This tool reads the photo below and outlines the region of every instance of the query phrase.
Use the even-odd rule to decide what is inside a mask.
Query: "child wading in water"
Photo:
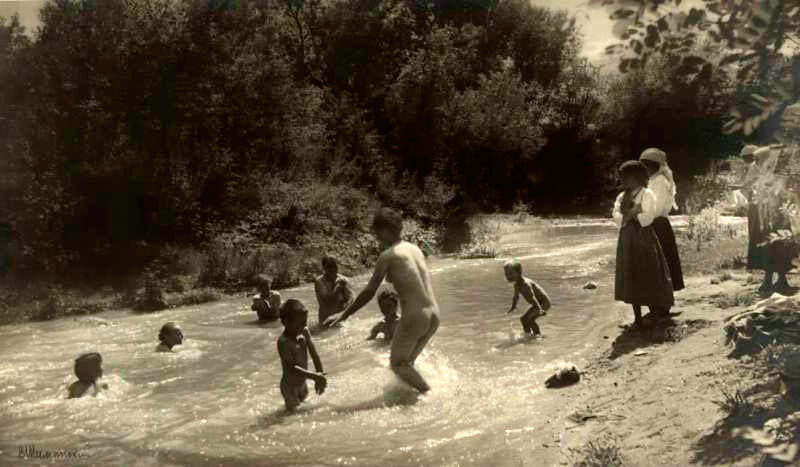
[[[173,322],[168,322],[162,326],[159,335],[160,344],[156,348],[156,352],[171,352],[174,346],[182,344],[184,337],[181,329]]]
[[[99,353],[94,352],[81,355],[75,361],[74,371],[79,380],[70,385],[69,390],[69,398],[79,398],[85,396],[89,388],[94,388],[95,396],[101,389],[108,389],[108,386],[104,384],[98,388],[97,381],[103,376],[102,363],[102,358]]]
[[[514,294],[511,307],[508,312],[509,314],[516,309],[520,295],[531,305],[520,319],[525,334],[531,337],[541,335],[540,329],[538,325],[535,321],[538,317],[546,315],[546,311],[550,309],[551,305],[550,299],[542,288],[532,280],[522,275],[522,267],[520,263],[514,259],[504,264],[504,272],[507,280],[514,283]]]
[[[399,296],[394,292],[389,290],[385,290],[378,296],[378,304],[381,312],[384,316],[383,320],[374,326],[367,340],[373,340],[377,338],[378,334],[383,333],[385,341],[389,342],[391,341],[398,323],[398,315],[397,311],[399,302]]]
[[[663,314],[663,309],[669,309],[674,303],[672,282],[669,268],[656,235],[651,225],[657,214],[656,209],[657,204],[655,195],[647,186],[649,177],[646,167],[639,161],[629,161],[621,165],[620,172],[625,189],[616,200],[612,215],[620,230],[616,255],[615,300],[633,305],[635,328],[642,325],[641,306],[647,306],[654,315]]]
[[[287,410],[293,411],[308,397],[307,379],[312,379],[315,383],[315,389],[318,394],[322,394],[327,386],[327,380],[324,373],[321,361],[310,335],[307,325],[307,310],[299,300],[290,299],[280,308],[280,318],[285,328],[277,342],[283,373],[280,386]],[[308,358],[310,353],[316,372],[308,371]]]
[[[281,305],[281,297],[279,293],[271,290],[272,279],[264,274],[257,276],[256,280],[259,293],[253,300],[251,310],[256,311],[259,321],[266,321],[278,319],[278,316]]]

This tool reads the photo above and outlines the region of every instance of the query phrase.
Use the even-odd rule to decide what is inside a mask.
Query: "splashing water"
[[[542,383],[561,360],[579,361],[615,322],[610,298],[582,291],[581,285],[589,278],[607,286],[596,293],[609,294],[613,283],[598,261],[612,253],[617,231],[604,222],[580,226],[537,227],[504,237],[502,258],[474,260],[433,259],[430,264],[441,312],[441,327],[416,364],[434,389],[422,397],[388,371],[388,345],[364,341],[371,327],[380,317],[374,301],[337,330],[316,331],[314,338],[330,381],[326,392],[320,397],[313,392],[297,414],[286,415],[278,386],[281,373],[275,342],[282,331],[280,323],[258,324],[246,300],[238,300],[144,315],[121,312],[102,313],[104,322],[68,319],[0,328],[0,463],[20,465],[19,447],[33,445],[42,450],[77,449],[88,457],[72,463],[159,465],[246,465],[250,464],[291,465],[422,465],[520,465],[520,455],[535,434],[537,415],[548,401]],[[503,277],[502,262],[512,256],[521,260],[525,274],[541,284],[553,299],[553,309],[539,321],[545,339],[524,339],[518,314],[506,315],[514,291]],[[107,389],[94,397],[65,400],[66,386],[73,381],[72,360],[80,353],[94,350],[102,352]],[[169,320],[180,324],[187,339],[174,353],[154,353],[159,327]],[[299,298],[315,315],[314,289],[307,286],[281,292],[284,298]],[[365,277],[355,279],[357,288],[365,283]]]

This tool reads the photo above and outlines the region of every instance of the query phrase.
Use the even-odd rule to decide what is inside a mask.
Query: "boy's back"
[[[551,307],[551,302],[544,289],[531,279],[527,277],[522,277],[522,281],[524,285],[516,284],[519,292],[531,305],[535,305],[537,302],[543,311],[548,311]]]

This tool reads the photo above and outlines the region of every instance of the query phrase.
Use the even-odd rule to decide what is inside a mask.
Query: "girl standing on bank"
[[[661,314],[663,309],[669,309],[674,303],[673,288],[667,263],[652,224],[656,216],[657,199],[653,192],[647,188],[649,177],[644,165],[637,161],[628,161],[619,168],[625,190],[617,197],[612,215],[620,230],[617,249],[615,284],[615,299],[632,305],[635,318],[633,326],[638,327],[642,325],[641,306],[648,306],[652,314]]]
[[[667,156],[665,152],[657,148],[649,148],[642,152],[640,159],[647,169],[649,176],[648,187],[654,194],[656,199],[655,216],[652,226],[657,237],[668,266],[671,280],[674,291],[684,290],[685,286],[675,235],[669,219],[670,212],[678,207],[675,200],[677,191],[672,172],[667,163]],[[659,309],[660,314],[668,315],[669,308]]]

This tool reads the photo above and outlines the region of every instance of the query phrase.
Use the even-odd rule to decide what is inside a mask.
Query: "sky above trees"
[[[580,26],[584,39],[583,53],[595,63],[603,63],[608,60],[604,55],[605,47],[616,41],[611,33],[613,22],[608,18],[608,14],[605,9],[589,6],[589,0],[532,0],[533,5],[538,5],[566,9],[575,15]],[[0,0],[0,16],[8,17],[18,12],[22,23],[28,31],[32,31],[39,25],[38,10],[46,0],[24,0],[14,1]]]

